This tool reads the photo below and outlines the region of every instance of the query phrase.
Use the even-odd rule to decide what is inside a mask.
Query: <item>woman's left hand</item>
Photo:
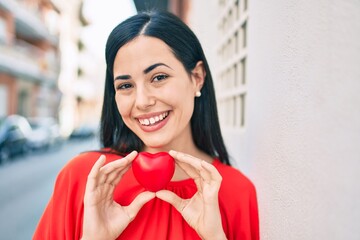
[[[171,191],[165,190],[158,191],[156,194],[157,197],[173,205],[181,214],[185,220],[199,235],[203,239],[209,240],[212,239],[226,239],[222,226],[221,216],[219,207],[218,194],[222,179],[221,175],[213,165],[207,162],[186,154],[174,151],[170,151],[169,154],[176,159],[176,163],[192,178],[193,178],[198,190],[191,199],[183,199]]]

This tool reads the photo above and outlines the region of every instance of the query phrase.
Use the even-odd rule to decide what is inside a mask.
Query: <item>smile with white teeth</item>
[[[168,116],[169,112],[165,112],[165,113],[160,114],[157,116],[152,117],[147,119],[138,119],[138,120],[142,126],[143,125],[148,126],[153,125],[163,120]]]

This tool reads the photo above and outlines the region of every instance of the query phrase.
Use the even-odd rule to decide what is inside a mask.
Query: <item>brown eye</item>
[[[128,83],[123,83],[125,84],[120,84],[115,88],[118,90],[125,90],[133,87],[132,84]]]
[[[169,75],[161,74],[160,75],[156,75],[153,79],[152,81],[156,81],[154,82],[165,80],[168,76]]]

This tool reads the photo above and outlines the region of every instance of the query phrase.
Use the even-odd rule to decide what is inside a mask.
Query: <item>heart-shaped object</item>
[[[175,169],[175,163],[174,158],[170,156],[167,152],[160,152],[153,154],[146,152],[140,152],[137,156],[132,163],[132,168],[134,175],[137,180],[145,189],[149,191],[154,192],[158,191],[164,188],[170,181],[174,173]]]

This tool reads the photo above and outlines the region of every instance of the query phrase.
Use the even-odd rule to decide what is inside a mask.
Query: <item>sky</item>
[[[135,6],[132,0],[84,0],[83,13],[85,18],[89,23],[89,25],[81,29],[80,37],[85,46],[85,51],[79,56],[78,63],[84,71],[83,77],[77,80],[76,83],[72,83],[72,89],[77,95],[90,99],[97,96],[100,88],[102,90],[105,70],[105,46],[107,38],[114,27],[127,18],[135,14],[136,10]]]
[[[84,0],[84,7],[83,12],[85,17],[91,24],[85,28],[82,33],[82,38],[86,46],[93,51],[97,56],[102,57],[104,56],[104,49],[107,38],[111,31],[117,24],[136,13],[136,9],[133,0],[102,0],[104,1],[96,0]]]

